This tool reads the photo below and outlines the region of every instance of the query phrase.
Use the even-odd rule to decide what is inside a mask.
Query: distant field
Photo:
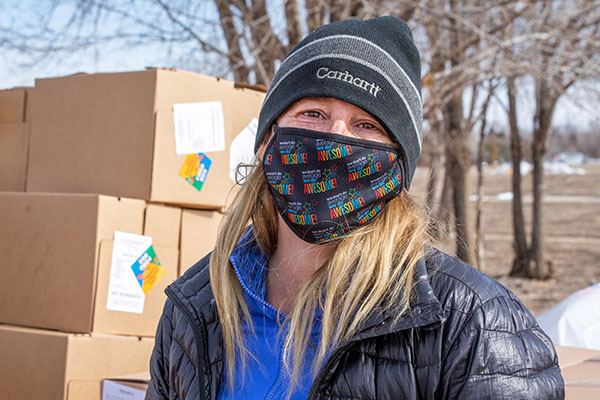
[[[537,281],[507,277],[512,261],[512,233],[511,200],[498,200],[497,195],[511,191],[511,175],[491,175],[488,171],[484,176],[484,186],[483,195],[488,197],[483,209],[484,251],[484,262],[485,272],[497,279],[517,294],[535,315],[542,313],[573,292],[600,281],[600,163],[588,163],[578,167],[585,169],[585,175],[544,175],[544,226],[548,259],[552,261],[556,276],[547,281]],[[531,175],[523,175],[525,201],[524,211],[527,224],[531,222]],[[428,170],[420,167],[416,173],[412,190],[419,196],[423,196]],[[475,192],[476,173],[473,169],[471,190]]]

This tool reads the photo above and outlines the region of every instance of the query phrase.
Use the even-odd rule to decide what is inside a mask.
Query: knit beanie
[[[378,120],[399,147],[405,173],[405,188],[409,187],[421,152],[422,136],[422,109],[420,79],[420,57],[409,28],[402,19],[386,16],[364,21],[348,20],[322,26],[302,40],[288,55],[274,76],[261,109],[255,145],[257,151],[269,129],[279,116],[297,100],[307,97],[331,97],[350,103],[365,110]]]

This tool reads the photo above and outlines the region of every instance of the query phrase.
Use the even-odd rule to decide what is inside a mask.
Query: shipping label
[[[144,253],[152,246],[152,237],[123,232],[115,231],[108,291],[106,309],[117,311],[137,313],[143,313],[145,296],[136,276],[132,271],[132,266],[140,257]]]
[[[211,101],[207,102],[201,102],[173,104],[174,128],[176,154],[180,155],[221,151],[225,151],[225,142],[224,119],[222,105],[220,101]]]

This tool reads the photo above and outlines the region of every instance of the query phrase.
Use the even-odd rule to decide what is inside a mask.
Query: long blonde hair
[[[307,348],[311,344],[310,335],[317,310],[322,309],[321,339],[312,364],[314,375],[332,348],[351,338],[374,311],[394,309],[397,321],[408,309],[414,280],[414,272],[417,262],[423,255],[425,247],[429,242],[427,213],[405,192],[390,201],[382,213],[370,223],[354,230],[336,242],[331,258],[300,287],[292,311],[288,317],[289,330],[284,342],[284,361],[292,376],[290,395],[297,384]],[[210,277],[222,330],[229,384],[233,386],[233,379],[236,368],[245,368],[246,357],[251,356],[244,345],[242,326],[244,320],[252,328],[252,323],[243,295],[243,290],[229,259],[251,222],[258,245],[265,254],[272,254],[276,247],[278,223],[277,213],[260,166],[254,167],[245,183],[235,197],[221,224],[217,241],[210,260]]]

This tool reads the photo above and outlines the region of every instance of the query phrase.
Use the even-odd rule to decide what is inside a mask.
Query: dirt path
[[[600,197],[572,195],[544,195],[543,198],[544,203],[567,203],[582,204],[580,203],[589,204],[600,204]],[[502,198],[503,192],[498,198],[498,194],[492,195],[484,196],[484,202],[512,202],[512,197],[508,198]],[[522,197],[523,202],[528,204],[533,202],[533,198],[530,194]],[[512,193],[506,193],[511,196],[512,196]]]
[[[600,237],[569,236],[551,236],[545,235],[544,240],[548,243],[557,243],[582,244],[600,246]],[[484,235],[484,240],[506,240],[512,242],[514,236],[506,234],[489,233]]]

